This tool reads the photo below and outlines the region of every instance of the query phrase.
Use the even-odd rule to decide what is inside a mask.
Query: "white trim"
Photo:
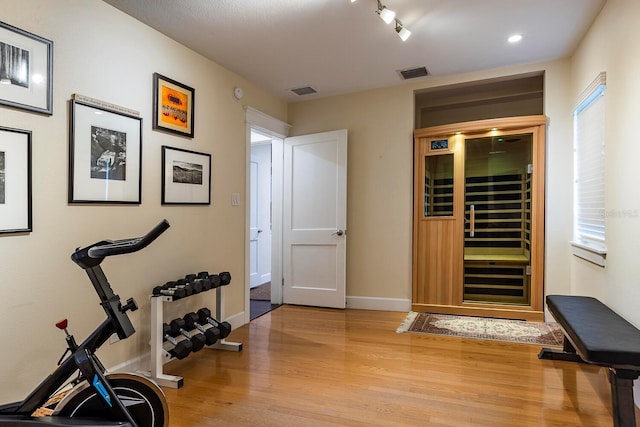
[[[246,123],[252,127],[261,130],[267,131],[268,134],[275,136],[281,139],[287,137],[292,126],[284,122],[270,116],[260,111],[249,106],[245,106],[246,118]]]
[[[602,249],[587,245],[582,243],[576,242],[570,242],[572,254],[575,256],[583,259],[599,266],[604,267],[606,266],[606,256],[607,252],[606,249]]]
[[[600,72],[596,78],[587,86],[579,96],[574,103],[572,111],[576,111],[586,100],[591,97],[593,93],[597,90],[599,86],[606,86],[606,72]]]
[[[387,298],[371,297],[347,296],[346,299],[346,307],[350,309],[374,310],[383,311],[407,312],[411,310],[411,299]]]
[[[232,331],[241,327],[247,323],[249,323],[244,320],[245,318],[245,314],[243,311],[222,320],[229,322],[230,323],[232,327]]]
[[[250,297],[249,292],[250,288],[249,267],[250,257],[249,240],[250,212],[248,208],[250,201],[250,170],[251,148],[251,129],[258,130],[266,135],[273,137],[272,146],[272,270],[271,274],[272,288],[272,301],[281,301],[282,295],[281,287],[282,279],[282,230],[281,226],[282,214],[282,159],[283,145],[282,140],[287,137],[292,126],[251,107],[245,106],[246,134],[246,155],[245,205],[245,299],[243,324],[250,323]]]
[[[132,359],[126,361],[116,365],[106,370],[110,373],[114,373],[117,372],[121,373],[126,372],[136,372],[138,373],[147,372],[143,375],[148,376],[149,372],[150,360],[150,352],[147,352],[142,355]]]

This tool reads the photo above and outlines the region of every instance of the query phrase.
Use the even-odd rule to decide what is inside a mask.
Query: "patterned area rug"
[[[524,321],[440,314],[410,312],[402,325],[398,328],[397,333],[412,332],[470,338],[520,343],[535,344],[549,346],[562,346],[563,340],[563,333],[557,323],[531,322]]]

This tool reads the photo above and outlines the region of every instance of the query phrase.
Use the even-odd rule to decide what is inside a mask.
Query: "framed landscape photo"
[[[69,190],[68,199],[69,203],[118,203],[141,204],[142,130],[142,118],[132,115],[75,100],[70,100],[70,121]]]
[[[188,86],[154,72],[153,79],[153,129],[165,131],[192,138],[194,137],[194,104],[195,90]]]
[[[31,131],[0,127],[0,233],[15,233],[32,231],[32,187],[31,146]]]
[[[210,189],[211,179],[211,155],[209,154],[164,146],[162,146],[162,205],[176,204],[185,205],[209,205],[211,201],[211,193]]]
[[[52,83],[53,65],[53,42],[44,38],[0,21],[0,104],[12,107],[52,115]]]

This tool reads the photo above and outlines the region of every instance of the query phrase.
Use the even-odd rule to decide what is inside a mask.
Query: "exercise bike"
[[[98,426],[165,427],[169,425],[169,413],[165,395],[155,383],[141,375],[125,373],[105,374],[106,370],[94,353],[115,333],[122,340],[136,332],[126,312],[138,310],[134,298],[128,299],[124,305],[113,291],[100,265],[105,257],[139,251],[147,246],[169,228],[169,223],[164,219],[144,236],[140,237],[113,241],[101,241],[76,251],[70,256],[75,263],[85,270],[97,293],[107,317],[79,346],[66,329],[66,320],[58,323],[57,327],[64,330],[66,335],[67,349],[58,363],[58,367],[27,396],[23,401],[0,405],[0,426]],[[74,386],[55,407],[51,416],[33,417],[34,411],[44,406],[50,398],[68,385]]]

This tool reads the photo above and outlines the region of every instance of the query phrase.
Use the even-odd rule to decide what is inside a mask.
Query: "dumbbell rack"
[[[150,365],[151,368],[149,376],[156,381],[159,385],[174,388],[181,388],[183,385],[183,378],[179,376],[169,375],[163,373],[163,365],[168,362],[174,359],[163,347],[163,307],[163,303],[175,301],[172,296],[154,295],[151,299],[151,338],[150,342],[151,352],[150,356],[151,360]],[[212,345],[204,348],[241,352],[243,343],[231,342],[225,339],[221,339]],[[220,320],[221,308],[221,294],[222,286],[216,289],[216,310],[215,318]]]

